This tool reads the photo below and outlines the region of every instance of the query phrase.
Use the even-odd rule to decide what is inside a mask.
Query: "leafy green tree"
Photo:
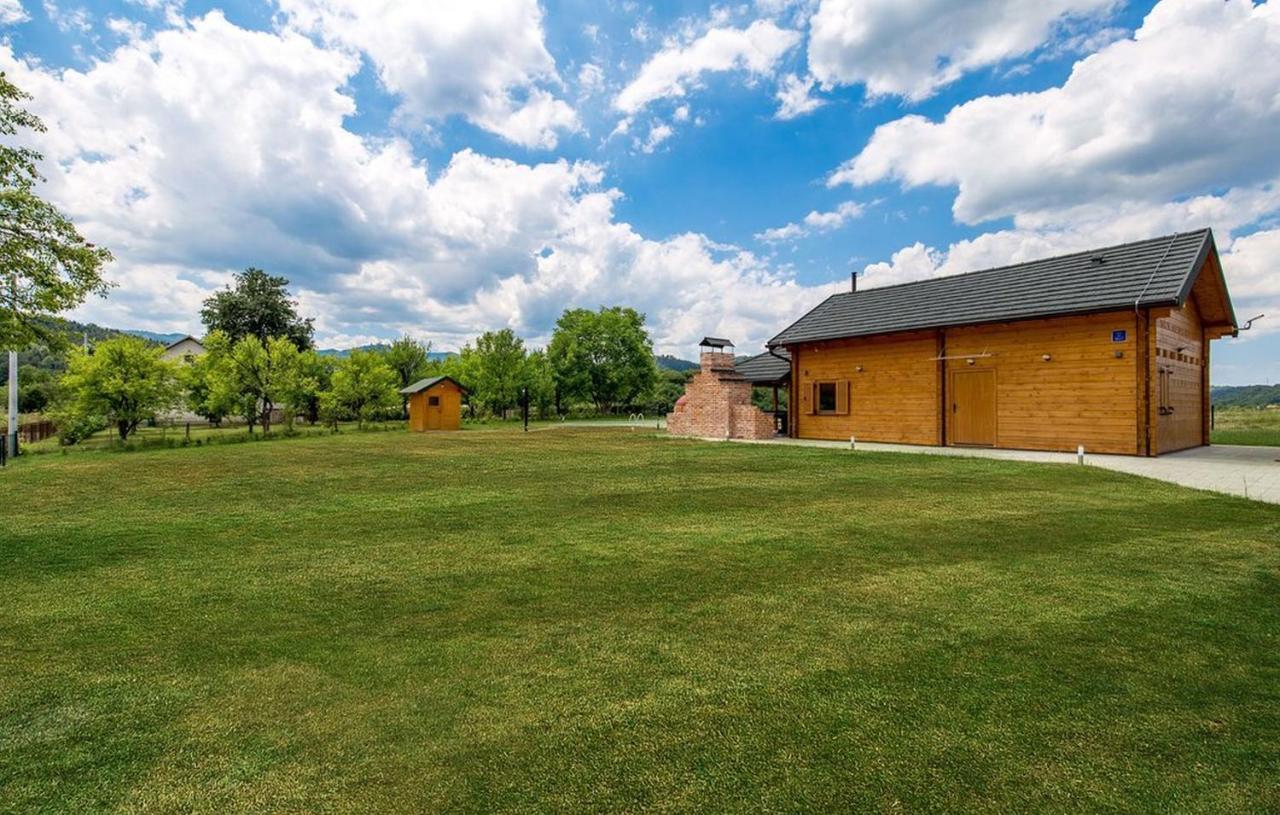
[[[115,426],[121,441],[125,441],[140,423],[173,406],[178,400],[176,365],[162,358],[163,349],[134,337],[122,337],[99,343],[90,354],[81,349],[73,349],[62,384],[69,400],[65,406],[65,414],[69,419],[82,421],[98,417]]]
[[[585,309],[566,310],[558,321],[547,351],[555,376],[560,398],[591,400],[599,412],[608,412],[619,406],[635,404],[651,393],[658,380],[651,341],[644,327],[644,315],[630,308],[608,307],[595,312]]]
[[[235,275],[235,283],[205,299],[201,312],[202,321],[209,331],[220,331],[227,335],[234,343],[247,336],[255,337],[264,349],[272,337],[286,337],[299,349],[312,348],[313,320],[300,318],[297,312],[297,301],[293,300],[287,290],[288,281],[285,277],[273,276],[258,268],[251,267]]]
[[[332,376],[331,389],[325,398],[325,405],[330,412],[343,411],[356,417],[362,429],[368,420],[397,408],[398,399],[396,374],[379,353],[356,350],[338,362]]]
[[[50,316],[79,305],[91,294],[105,295],[111,285],[102,278],[103,267],[113,259],[109,251],[85,241],[68,218],[34,193],[40,177],[36,165],[42,156],[30,148],[0,145],[0,348],[21,349],[39,339],[51,344],[61,339],[45,327]],[[42,133],[46,129],[40,119],[19,106],[31,97],[12,84],[0,72],[0,135],[12,137],[24,129]]]
[[[256,420],[261,423],[264,433],[270,433],[272,413],[278,404],[285,404],[298,390],[300,351],[290,338],[272,336],[265,345],[255,335],[245,335],[233,343],[228,335],[220,331],[213,331],[206,338],[207,355],[213,359],[212,399],[219,405],[233,405],[245,417],[251,432]]]
[[[206,419],[211,424],[218,426],[225,417],[235,412],[238,404],[234,394],[227,389],[219,387],[217,366],[220,360],[213,354],[207,353],[196,357],[188,364],[181,366],[179,370],[179,380],[184,390],[186,404],[192,412]]]
[[[466,392],[463,398],[465,407],[470,417],[475,418],[476,405],[481,402],[475,395],[479,359],[473,347],[469,343],[463,347],[459,353],[448,356],[439,363],[433,366],[433,374],[449,376],[462,385]]]
[[[530,408],[536,410],[539,418],[549,418],[554,414],[556,389],[554,372],[545,351],[539,350],[530,353],[526,359],[524,385],[529,388]]]
[[[426,376],[429,368],[430,343],[423,343],[407,335],[395,340],[385,353],[385,360],[395,373],[401,390]],[[408,396],[402,396],[402,417],[408,418]]]
[[[42,413],[56,401],[57,381],[53,372],[30,365],[19,365],[19,379],[22,384],[22,388],[19,393],[19,401],[18,408],[20,413]],[[0,377],[0,384],[5,380]]]
[[[665,414],[670,412],[674,407],[675,402],[684,394],[687,382],[696,371],[678,371],[667,369],[660,369],[658,373],[658,381],[653,390],[652,398],[648,407],[658,414]]]
[[[471,375],[474,381],[470,387],[474,390],[475,398],[497,415],[505,417],[507,410],[518,403],[525,380],[526,353],[523,342],[509,328],[494,332],[486,332],[477,338],[473,354],[474,371]]]
[[[286,397],[294,414],[302,416],[309,424],[315,424],[320,418],[320,394],[331,388],[331,379],[334,368],[332,358],[320,356],[313,348],[299,353],[296,377],[291,383],[291,388]]]

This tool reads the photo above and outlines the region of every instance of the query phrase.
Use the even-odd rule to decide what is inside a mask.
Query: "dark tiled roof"
[[[704,337],[699,344],[699,346],[716,348],[733,347],[733,343],[729,340],[724,338],[710,337]]]
[[[427,389],[445,380],[452,382],[460,388],[465,391],[459,383],[451,377],[446,375],[427,378],[418,381],[403,389],[398,392],[405,395],[411,395]]]
[[[1098,312],[1141,307],[1183,304],[1208,253],[1215,251],[1211,230],[1205,229],[1035,261],[916,282],[833,295],[771,340],[771,346],[912,330]]]
[[[790,372],[790,353],[784,350],[778,350],[778,354],[787,359],[781,359],[768,352],[764,353],[738,361],[735,365],[737,372],[745,378],[759,384],[773,384],[786,378]]]

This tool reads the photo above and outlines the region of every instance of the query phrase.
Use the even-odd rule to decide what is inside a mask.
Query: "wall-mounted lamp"
[[[1048,362],[1052,360],[1051,354],[1046,353],[1042,355],[1042,359],[1044,362]]]
[[[859,365],[855,367],[856,372],[860,373],[864,371],[864,367],[861,365]]]
[[[974,358],[969,358],[965,361],[967,365],[971,366],[975,365],[976,361]]]
[[[1124,358],[1124,350],[1118,350],[1114,352],[1114,356],[1116,359],[1120,359]]]

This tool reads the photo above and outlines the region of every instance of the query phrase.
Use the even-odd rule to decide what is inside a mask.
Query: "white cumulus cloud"
[[[1280,176],[1280,152],[1275,146],[1280,120],[1280,7],[1271,4],[1254,6],[1248,0],[1208,3],[1198,0],[1162,0],[1131,39],[1120,40],[1077,63],[1064,85],[1036,93],[981,97],[955,107],[939,122],[911,115],[878,127],[865,149],[837,171],[829,182],[860,185],[895,179],[905,186],[938,185],[958,187],[953,214],[968,224],[1012,215],[1020,224],[1068,219],[1073,208],[1113,207],[1124,202],[1161,202],[1211,189],[1272,180]]]
[[[861,217],[865,211],[865,205],[854,201],[846,201],[838,205],[833,211],[811,211],[798,223],[789,223],[781,227],[770,228],[755,235],[756,239],[771,243],[786,241],[804,237],[815,232],[829,232],[844,226],[848,221]]]
[[[554,61],[545,45],[541,9],[535,0],[488,0],[464,4],[449,0],[419,0],[409,3],[392,0],[279,0],[291,28],[319,36],[324,42],[363,53],[372,61],[382,85],[401,100],[400,114],[408,121],[420,124],[457,114],[514,143],[528,147],[551,148],[557,144],[559,133],[581,128],[576,111],[550,91],[561,84]]]
[[[780,103],[774,117],[780,120],[788,120],[797,118],[813,111],[825,104],[825,100],[811,95],[817,81],[812,77],[801,78],[794,74],[789,74],[780,81],[775,97]]]
[[[1113,0],[914,0],[823,0],[811,18],[808,56],[810,71],[825,87],[864,83],[870,96],[899,95],[918,101],[968,72],[1030,52],[1048,40],[1056,24],[1072,16],[1098,14],[1116,5]]]
[[[670,42],[644,64],[634,79],[619,92],[614,101],[614,108],[630,116],[658,99],[684,96],[706,73],[742,70],[754,75],[769,75],[780,58],[800,41],[801,36],[798,32],[780,27],[770,20],[758,20],[745,28],[713,28],[689,43]]]
[[[0,0],[0,25],[11,25],[27,21],[30,18],[20,0]]]

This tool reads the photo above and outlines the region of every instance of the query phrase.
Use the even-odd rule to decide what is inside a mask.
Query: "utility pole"
[[[8,355],[8,420],[6,441],[8,457],[12,459],[16,457],[18,452],[18,390],[17,351],[9,350]]]
[[[18,387],[17,350],[8,350],[8,419],[6,439],[7,452],[10,459],[16,458],[18,451]],[[18,314],[18,294],[17,275],[16,271],[11,270],[9,277],[11,302],[11,307],[13,311],[13,324],[15,331],[19,325]]]

